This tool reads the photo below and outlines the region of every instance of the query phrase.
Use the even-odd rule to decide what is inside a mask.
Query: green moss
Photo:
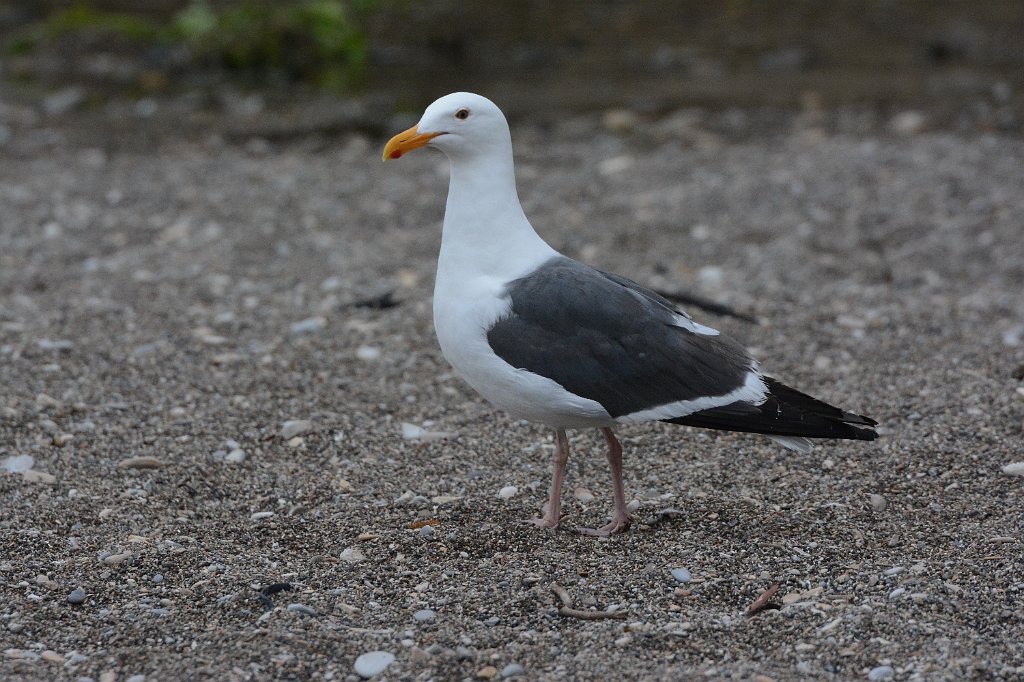
[[[26,52],[44,41],[56,41],[68,35],[118,36],[145,45],[185,45],[195,66],[215,66],[245,72],[277,71],[295,80],[310,82],[332,88],[343,88],[358,78],[366,61],[368,48],[363,22],[376,5],[375,0],[294,0],[286,2],[267,0],[242,0],[213,6],[204,0],[194,0],[175,14],[170,22],[159,22],[142,15],[101,11],[85,3],[53,12],[40,23],[28,27],[8,40],[5,46],[9,52]]]

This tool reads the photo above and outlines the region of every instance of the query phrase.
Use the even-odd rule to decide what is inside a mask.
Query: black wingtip
[[[880,436],[872,427],[877,426],[877,421],[869,417],[845,411],[787,386],[770,377],[763,377],[769,392],[768,400],[759,405],[741,402],[701,411],[690,415],[664,421],[703,428],[781,436],[872,441]]]

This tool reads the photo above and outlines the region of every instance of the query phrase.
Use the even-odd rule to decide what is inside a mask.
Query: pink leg
[[[556,446],[553,458],[553,476],[547,513],[541,518],[531,519],[525,521],[542,528],[552,529],[557,527],[561,519],[560,510],[561,494],[566,466],[569,454],[569,446],[567,437],[564,429],[557,429],[556,434]]]
[[[613,495],[615,510],[614,515],[610,523],[600,529],[576,528],[581,534],[601,537],[607,537],[611,535],[628,529],[632,520],[627,509],[623,480],[622,455],[621,445],[610,428],[601,428],[602,433],[608,445],[607,458],[611,470],[613,487]]]

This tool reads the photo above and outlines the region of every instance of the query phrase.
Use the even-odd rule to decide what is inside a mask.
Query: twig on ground
[[[624,619],[628,616],[626,611],[617,611],[613,612],[603,611],[586,611],[573,608],[571,597],[565,589],[556,583],[552,583],[551,590],[559,599],[563,604],[558,610],[559,616],[588,620],[613,619]]]
[[[780,587],[780,582],[774,582],[770,587],[761,594],[750,606],[746,612],[745,616],[752,616],[766,609],[771,608],[770,601],[778,591]]]
[[[262,589],[259,594],[259,599],[266,609],[270,610],[274,608],[274,604],[270,596],[279,592],[293,589],[289,583],[274,583]]]

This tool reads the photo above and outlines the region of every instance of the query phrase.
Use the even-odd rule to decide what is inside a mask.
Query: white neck
[[[510,141],[506,148],[495,149],[486,154],[460,155],[454,153],[450,159],[450,181],[438,268],[438,286],[446,276],[457,277],[490,276],[508,279],[524,274],[557,253],[538,236],[524,214],[517,195],[511,146]]]

